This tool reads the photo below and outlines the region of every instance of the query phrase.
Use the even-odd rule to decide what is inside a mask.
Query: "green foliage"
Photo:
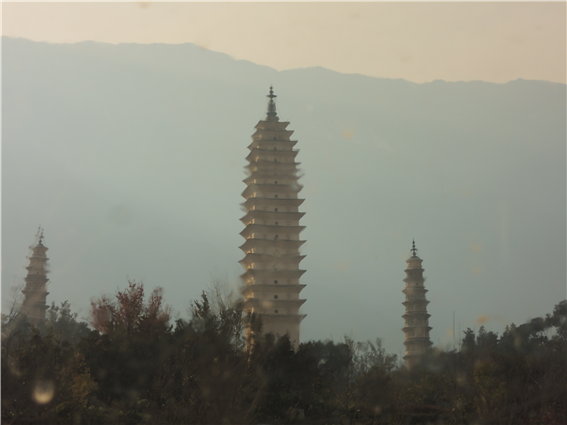
[[[59,307],[53,302],[46,312],[46,320],[40,323],[39,328],[42,333],[52,332],[58,335],[59,340],[63,342],[68,342],[72,345],[76,345],[81,339],[86,337],[90,331],[87,323],[77,321],[77,313],[71,312],[71,307],[69,301],[63,301]]]
[[[178,320],[169,340],[170,349],[166,358],[156,377],[154,396],[149,398],[154,405],[163,407],[163,419],[169,423],[243,423],[251,413],[248,409],[249,399],[254,396],[251,391],[253,383],[248,381],[253,374],[242,346],[241,310],[226,304],[217,297],[213,297],[212,303],[209,295],[203,293],[200,301],[195,301],[191,307],[192,316],[189,322]]]
[[[468,328],[464,333],[461,350],[447,352],[431,349],[411,371],[397,363],[397,356],[385,353],[380,340],[361,342],[345,337],[344,342],[310,341],[294,348],[287,336],[279,337],[261,333],[261,318],[253,316],[243,318],[239,303],[215,288],[191,304],[189,320],[177,320],[174,326],[169,326],[169,309],[164,303],[161,290],[154,290],[146,300],[142,283],[130,282],[127,289],[93,302],[93,330],[78,321],[67,302],[49,308],[46,321],[37,328],[30,326],[25,317],[11,315],[2,325],[2,420],[7,423],[114,424],[233,424],[260,423],[447,424],[500,423],[557,425],[567,423],[567,376],[565,360],[567,353],[567,302],[560,302],[551,314],[518,326],[512,325],[500,336],[481,327],[477,334]],[[243,333],[245,322],[252,325],[246,348]]]
[[[159,287],[154,289],[146,302],[143,283],[129,280],[128,287],[123,291],[117,291],[114,299],[104,296],[97,300],[91,302],[91,325],[102,334],[144,337],[151,335],[158,335],[166,331],[170,317],[170,307],[163,303],[163,289]]]

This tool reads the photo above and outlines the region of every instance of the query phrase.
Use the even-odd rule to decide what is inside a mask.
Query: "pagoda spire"
[[[273,94],[273,88],[271,85],[270,88],[269,95],[265,96],[269,98],[266,121],[279,121],[276,110],[276,105],[274,101],[274,98],[278,96]]]
[[[302,188],[298,183],[298,163],[295,159],[299,151],[292,149],[298,141],[290,140],[293,131],[286,129],[290,122],[279,122],[276,111],[272,86],[270,89],[267,117],[256,125],[256,131],[252,136],[252,142],[248,147],[250,152],[246,159],[250,162],[246,167],[249,176],[243,181],[248,185],[242,193],[246,215],[240,219],[246,227],[240,234],[246,239],[241,248],[246,256],[240,261],[244,268],[242,294],[244,298],[243,313],[261,316],[263,333],[272,333],[279,337],[288,334],[292,343],[296,348],[299,346],[300,324],[305,315],[299,313],[299,308],[306,300],[300,298],[299,294],[305,285],[300,284],[300,278],[305,271],[300,269],[300,263],[304,257],[298,250],[305,241],[300,240],[300,233],[304,228],[299,222],[304,213],[298,210],[303,201],[298,195]],[[249,339],[253,331],[252,326],[247,326],[246,338]]]
[[[36,237],[37,242],[30,247],[31,253],[29,260],[28,273],[25,279],[26,284],[22,292],[24,295],[24,300],[20,311],[27,316],[29,321],[32,325],[37,326],[39,322],[45,319],[45,313],[47,309],[46,298],[49,293],[46,290],[46,285],[49,279],[47,277],[47,263],[48,259],[46,255],[47,247],[43,245],[43,229],[39,227]]]
[[[404,280],[406,286],[402,292],[407,296],[403,304],[406,309],[404,316],[405,325],[402,330],[405,334],[405,340],[404,344],[406,348],[404,359],[406,363],[407,368],[410,369],[418,363],[427,350],[433,344],[430,340],[429,333],[432,328],[428,325],[428,319],[430,316],[427,312],[427,306],[429,303],[426,298],[427,291],[424,286],[424,279],[423,274],[422,261],[417,255],[417,250],[414,239],[411,250],[412,256],[406,261],[408,265],[405,271],[407,276]]]

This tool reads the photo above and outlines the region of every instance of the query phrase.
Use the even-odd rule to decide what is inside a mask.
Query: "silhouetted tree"
[[[98,384],[97,396],[109,406],[116,406],[122,410],[132,410],[139,401],[150,398],[155,377],[167,356],[170,308],[164,302],[161,288],[155,288],[146,301],[142,282],[129,281],[126,290],[116,292],[114,299],[106,296],[91,302],[91,324],[96,329],[80,345],[80,349],[90,370],[94,373]]]

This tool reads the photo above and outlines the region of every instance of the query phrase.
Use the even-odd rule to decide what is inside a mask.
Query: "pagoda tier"
[[[298,224],[300,219],[306,213],[300,212],[272,211],[250,210],[245,216],[240,219],[246,225],[250,224],[254,224],[257,222],[261,222],[261,224],[266,224],[270,222],[279,223],[278,219],[279,220],[286,223],[289,222],[293,222]]]
[[[406,300],[402,303],[407,310],[403,316],[406,324],[402,330],[405,334],[405,340],[404,344],[406,349],[405,356],[403,357],[406,362],[406,366],[410,369],[418,363],[427,350],[432,344],[430,340],[429,333],[432,328],[428,325],[428,320],[430,316],[427,312],[427,306],[429,303],[426,298],[427,291],[424,286],[423,268],[421,267],[422,261],[416,254],[415,241],[412,246],[412,250],[413,255],[406,261],[408,265],[405,271],[407,276],[404,280],[406,286],[402,292],[406,295]]]
[[[257,161],[245,166],[245,169],[249,172],[269,172],[275,175],[279,173],[286,172],[297,172],[297,167],[302,163],[296,162],[289,162],[287,163],[283,162]]]
[[[286,129],[290,122],[277,122],[277,125],[265,126],[259,123],[256,127],[257,131],[251,136],[253,140],[252,145],[259,141],[263,141],[267,142],[284,140],[289,142],[291,135],[295,132],[292,130],[286,130]],[[297,143],[297,140],[292,143]]]
[[[265,120],[260,121],[256,124],[255,128],[258,130],[267,130],[263,133],[254,133],[257,137],[262,138],[261,134],[264,134],[268,136],[273,136],[277,138],[280,136],[280,138],[287,134],[286,129],[290,122],[280,122],[275,109],[275,103],[272,99],[276,97],[271,90],[271,96],[273,96],[268,104],[268,114]],[[270,131],[277,131],[278,135],[271,134]],[[273,107],[273,111],[270,111],[270,107]],[[271,112],[274,114],[270,116]],[[268,94],[267,97],[271,97]]]
[[[46,255],[48,248],[44,246],[42,242],[43,238],[43,232],[40,228],[39,235],[39,241],[35,246],[31,247],[32,253],[29,259],[28,273],[25,279],[26,284],[22,292],[24,295],[24,300],[20,311],[27,316],[28,320],[32,325],[37,326],[39,322],[45,319],[47,307],[46,298],[49,293],[46,291],[46,285],[49,279],[46,277],[47,271],[47,263],[48,259]]]
[[[298,283],[305,270],[299,270],[299,265],[305,256],[299,253],[300,246],[306,241],[300,240],[300,232],[306,227],[298,224],[305,213],[297,211],[303,200],[297,197],[302,188],[298,181],[298,162],[294,161],[299,151],[294,149],[297,142],[289,139],[294,132],[286,129],[290,122],[279,122],[275,107],[273,91],[270,89],[267,117],[255,126],[256,130],[252,136],[252,142],[248,147],[250,152],[246,159],[249,163],[245,168],[248,175],[243,181],[247,186],[242,195],[246,200],[243,205],[247,213],[240,219],[246,227],[240,234],[246,239],[245,243],[240,247],[246,255],[240,262],[246,270],[242,277],[244,284],[242,291],[245,312],[258,314],[262,318],[263,332],[281,336],[288,333],[293,344],[297,347],[299,343],[299,326],[305,315],[299,314],[299,308],[306,301],[298,296],[305,286]]]
[[[268,269],[267,265],[276,267],[279,265],[288,269],[299,269],[299,263],[304,259],[305,255],[298,255],[294,254],[288,255],[273,255],[265,254],[247,253],[245,258],[239,261],[245,268],[252,268],[259,269],[257,267],[263,265],[264,267],[259,268],[261,270]]]
[[[249,162],[291,163],[295,163],[295,158],[298,153],[298,150],[287,150],[279,149],[281,150],[271,149],[263,149],[254,147],[246,158]]]
[[[262,291],[262,292],[253,292],[254,297],[250,297],[244,301],[243,308],[252,312],[258,311],[263,315],[267,310],[272,314],[279,314],[278,308],[282,313],[289,314],[297,314],[300,307],[306,300],[304,299],[298,299],[299,294],[296,292],[288,295],[295,295],[295,299],[286,297],[285,299],[279,299],[280,295]],[[280,288],[275,288],[280,294],[283,289]],[[259,295],[265,295],[267,298],[258,298]],[[246,293],[250,294],[250,290]],[[276,295],[279,298],[275,299]]]
[[[262,294],[265,293],[274,293],[274,284],[262,284],[256,283],[253,285],[249,285],[242,288],[241,292],[249,294],[254,292]],[[279,288],[283,288],[291,294],[295,293],[297,294],[307,285],[299,284],[292,284],[288,285],[284,284],[277,287]]]
[[[305,272],[305,270],[277,270],[279,271],[268,270],[248,269],[245,273],[240,276],[245,285],[266,284],[275,284],[275,285],[284,283],[291,284],[299,284],[299,279]]]
[[[266,139],[255,139],[253,134],[253,141],[248,147],[249,150],[253,151],[253,149],[264,149],[270,151],[281,150],[298,152],[293,150],[293,147],[299,142],[295,140],[291,140],[273,139],[272,138]],[[264,132],[264,130],[260,130],[260,132]]]
[[[249,224],[240,234],[242,236],[246,239],[257,239],[272,240],[276,241],[280,239],[293,240],[299,240],[299,234],[306,226],[302,226],[272,225]]]
[[[296,170],[280,170],[276,173],[271,172],[255,171],[253,176],[251,175],[242,181],[248,185],[252,183],[264,184],[273,183],[272,178],[277,178],[280,184],[288,184],[288,179],[295,180],[298,178]]]
[[[239,247],[247,254],[250,253],[274,253],[277,249],[281,252],[287,252],[292,249],[297,250],[305,243],[305,241],[293,240],[287,240],[279,239],[275,245],[271,240],[247,239],[245,243]]]
[[[281,181],[281,184],[276,183],[272,184],[249,184],[246,190],[241,195],[246,199],[253,197],[262,198],[274,198],[295,199],[303,187],[292,182],[286,183]],[[296,178],[292,180],[298,180]]]
[[[264,211],[297,212],[299,206],[303,203],[304,199],[294,199],[272,198],[249,198],[242,205],[249,211],[256,210],[256,209]]]
[[[279,174],[260,172],[255,172],[247,178],[242,181],[245,183],[252,186],[255,185],[272,185],[276,186],[279,184],[280,186],[285,185],[293,184],[297,181],[298,177],[295,173],[287,172]],[[242,195],[247,199],[251,196]],[[275,177],[278,180],[274,180]]]

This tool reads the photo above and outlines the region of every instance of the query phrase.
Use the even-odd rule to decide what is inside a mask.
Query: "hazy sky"
[[[438,79],[453,81],[481,80],[495,82],[505,82],[519,78],[542,80],[566,83],[566,2],[536,3],[518,2],[496,3],[341,3],[259,3],[164,3],[142,2],[118,3],[30,3],[2,2],[3,35],[57,43],[71,43],[88,40],[112,43],[195,43],[203,47],[280,70],[316,66],[320,66],[345,73],[358,73],[378,77],[401,78],[416,82],[426,82]]]

